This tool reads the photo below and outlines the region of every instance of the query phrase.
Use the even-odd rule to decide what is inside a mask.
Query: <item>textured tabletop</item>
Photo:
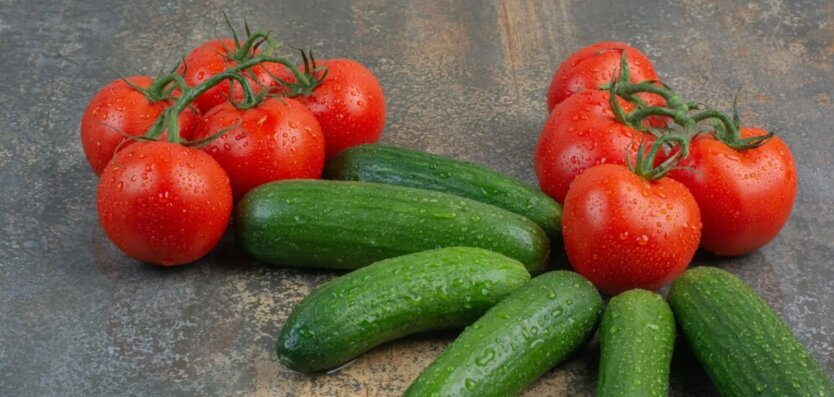
[[[81,114],[92,94],[119,74],[150,74],[172,64],[191,47],[224,32],[223,14],[268,31],[288,45],[312,47],[319,57],[353,57],[369,67],[380,78],[388,104],[388,119],[382,142],[470,160],[535,183],[531,158],[546,115],[545,92],[555,67],[575,49],[599,40],[620,40],[640,48],[653,60],[662,78],[685,96],[727,109],[737,88],[742,87],[741,106],[746,123],[778,131],[791,148],[798,163],[799,195],[791,218],[777,239],[756,253],[728,260],[699,255],[696,262],[718,265],[742,277],[778,311],[831,376],[834,372],[834,185],[831,156],[834,151],[834,1],[715,2],[695,0],[668,4],[664,1],[454,1],[432,2],[339,1],[159,2],[0,0],[0,329],[0,396],[173,395],[379,396],[399,394],[454,336],[454,332],[422,335],[381,346],[335,374],[308,376],[291,372],[278,364],[274,352],[275,339],[291,308],[315,287],[335,274],[274,268],[248,260],[229,234],[213,252],[198,263],[175,269],[158,269],[126,258],[109,242],[98,224],[95,207],[96,178],[83,158],[78,129]],[[597,380],[598,342],[592,344],[533,384],[524,396],[592,395]],[[708,396],[717,394],[690,352],[679,342],[673,363],[671,389],[672,396]]]

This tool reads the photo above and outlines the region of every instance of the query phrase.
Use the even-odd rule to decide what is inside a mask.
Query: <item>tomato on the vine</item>
[[[228,178],[218,163],[202,151],[163,141],[137,142],[118,152],[115,158],[107,165],[100,179],[97,196],[99,221],[112,242],[128,256],[157,265],[172,266],[193,262],[203,256],[213,248],[222,236],[229,222],[232,208],[232,194]]]
[[[92,169],[97,175],[101,175],[106,165],[110,162],[118,148],[127,144],[128,136],[143,136],[166,107],[170,106],[174,101],[168,99],[154,100],[149,99],[148,94],[136,88],[147,89],[153,83],[153,78],[146,76],[132,76],[126,78],[127,81],[120,79],[114,81],[104,87],[95,94],[83,114],[80,127],[81,140],[86,157]],[[180,136],[185,139],[189,138],[197,120],[197,113],[190,108],[179,115]]]
[[[325,141],[318,122],[310,110],[296,100],[288,98],[270,98],[249,109],[240,109],[228,102],[217,106],[202,117],[202,121],[194,134],[194,139],[205,139],[220,133],[223,134],[202,149],[208,153],[220,164],[229,176],[236,202],[252,188],[271,181],[298,178],[319,178],[324,167]]]
[[[684,185],[667,177],[650,181],[639,176],[623,165],[603,164],[588,169],[573,181],[565,199],[562,223],[564,244],[570,262],[574,269],[594,283],[600,290],[613,295],[632,288],[658,290],[685,270],[698,247],[701,229],[701,219],[696,201]]]
[[[566,196],[571,181],[585,170],[595,165],[605,163],[624,164],[626,156],[633,157],[640,142],[652,142],[653,136],[619,122],[612,111],[610,104],[610,95],[607,91],[589,90],[573,95],[555,107],[549,116],[538,141],[535,156],[535,169],[541,189],[556,200],[562,202]],[[632,111],[634,105],[617,97],[625,112]]]
[[[178,70],[183,76],[184,82],[190,86],[197,86],[213,76],[236,66],[235,53],[243,43],[237,42],[231,38],[223,38],[208,41],[193,49],[184,59]],[[208,112],[211,108],[227,101],[227,98],[240,99],[243,95],[242,86],[236,82],[223,81],[200,95],[193,101],[193,105],[197,107],[202,113]],[[267,62],[257,65],[242,74],[249,82],[253,92],[259,92],[262,87],[270,87],[275,85],[274,76],[282,72],[283,66],[274,63]],[[247,56],[255,55],[258,51],[253,49]]]
[[[385,124],[386,114],[386,105],[382,89],[379,82],[372,72],[358,62],[348,59],[332,59],[316,61],[317,68],[326,69],[326,75],[323,81],[307,95],[300,95],[293,98],[303,103],[313,112],[320,124],[325,138],[327,159],[349,147],[369,143],[378,143]],[[294,78],[285,71],[281,78],[293,84]]]
[[[600,42],[585,47],[575,52],[559,65],[553,77],[547,95],[547,101],[548,111],[552,111],[555,106],[574,94],[586,90],[598,90],[602,85],[610,83],[620,70],[621,58],[625,51],[631,82],[653,81],[658,80],[658,76],[650,60],[640,51],[624,43],[616,42]],[[640,96],[651,105],[659,105],[663,103],[662,98],[650,95]]]
[[[735,150],[711,135],[703,134],[692,141],[689,157],[680,163],[680,168],[671,171],[669,176],[685,185],[696,199],[700,208],[703,221],[703,235],[700,243],[704,250],[720,255],[738,255],[751,252],[765,245],[777,235],[789,217],[797,193],[797,176],[794,160],[788,147],[779,137],[774,136],[758,147]],[[766,131],[754,128],[740,128],[741,139],[767,135]]]

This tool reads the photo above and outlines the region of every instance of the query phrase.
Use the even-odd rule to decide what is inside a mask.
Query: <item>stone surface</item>
[[[0,396],[178,395],[395,396],[444,348],[454,334],[425,334],[380,347],[335,374],[311,376],[292,373],[275,362],[274,341],[290,309],[313,288],[335,274],[271,268],[248,260],[228,236],[212,254],[194,265],[176,269],[157,269],[126,258],[107,240],[97,223],[94,198],[97,180],[85,162],[78,137],[79,120],[89,97],[116,74],[150,74],[176,61],[187,49],[224,32],[223,13],[269,31],[289,45],[313,47],[320,57],[355,57],[377,74],[385,91],[390,112],[383,141],[482,163],[533,183],[532,153],[546,114],[544,94],[554,68],[571,52],[594,41],[623,40],[647,52],[665,80],[688,97],[727,108],[736,89],[742,87],[742,110],[748,123],[779,131],[798,159],[800,192],[792,217],[778,238],[759,252],[733,259],[699,257],[698,262],[719,265],[741,276],[769,301],[829,373],[834,375],[834,188],[832,183],[834,64],[834,3],[825,1],[711,2],[620,1],[390,2],[380,1],[228,2],[212,1],[157,2],[0,0],[0,234]],[[599,348],[595,343],[533,384],[524,395],[592,395],[596,379]],[[679,346],[673,366],[672,396],[717,395],[685,346]]]

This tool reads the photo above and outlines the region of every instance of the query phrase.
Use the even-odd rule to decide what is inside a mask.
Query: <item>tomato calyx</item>
[[[303,73],[294,73],[294,82],[289,82],[275,76],[272,78],[287,90],[283,96],[289,97],[304,96],[308,96],[312,94],[315,88],[323,83],[328,73],[327,67],[317,66],[312,49],[307,51],[303,49],[292,47],[299,51],[303,62]]]
[[[771,131],[761,135],[744,138],[741,137],[741,126],[738,109],[738,98],[739,92],[737,91],[733,101],[733,111],[732,118],[726,114],[712,109],[707,109],[702,112],[697,114],[692,117],[696,122],[710,120],[714,130],[713,134],[716,139],[735,150],[738,151],[757,148],[767,143],[770,139],[774,137],[775,133]]]
[[[693,135],[684,133],[667,133],[660,136],[648,147],[644,141],[640,143],[633,162],[631,158],[627,156],[625,161],[628,168],[635,174],[649,181],[660,179],[666,175],[671,171],[683,160],[689,155],[691,139]],[[656,165],[656,159],[662,150],[668,150],[671,154],[664,160]]]

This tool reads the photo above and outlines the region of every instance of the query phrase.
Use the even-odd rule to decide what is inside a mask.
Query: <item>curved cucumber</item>
[[[427,396],[475,396],[482,397],[515,395],[588,341],[596,329],[602,306],[601,296],[591,283],[576,273],[564,271],[554,271],[538,276],[493,307],[459,336],[430,366],[426,368],[403,395],[408,397]]]
[[[659,397],[668,395],[670,365],[675,341],[675,322],[669,305],[657,294],[643,290],[637,289],[625,292],[611,299],[605,310],[600,328],[601,359],[598,385],[596,395],[602,397],[655,396]]]
[[[557,236],[560,229],[561,205],[539,190],[517,179],[471,163],[423,152],[398,147],[375,144],[366,144],[344,150],[330,160],[325,169],[325,177],[330,179],[360,181],[382,183],[445,192],[493,205],[527,217],[540,226],[548,235]]]
[[[521,263],[496,253],[476,248],[454,247],[430,251],[384,260],[350,273],[325,284],[295,307],[283,328],[277,344],[277,352],[280,363],[295,371],[310,372],[336,367],[381,344],[407,335],[430,330],[462,327],[474,321],[488,309],[512,291],[526,283],[531,278]]]
[[[263,262],[288,266],[355,269],[380,260],[426,250],[452,246],[473,246],[497,252],[520,261],[532,272],[540,272],[549,256],[549,240],[541,228],[528,219],[500,208],[445,193],[373,183],[312,180],[288,180],[263,185],[250,191],[238,205],[235,219],[238,240],[245,251]]]
[[[798,340],[789,328],[766,303],[762,298],[735,276],[723,270],[709,267],[699,267],[687,271],[673,283],[668,298],[681,330],[695,354],[716,386],[722,396],[834,396],[834,385],[820,365]]]

